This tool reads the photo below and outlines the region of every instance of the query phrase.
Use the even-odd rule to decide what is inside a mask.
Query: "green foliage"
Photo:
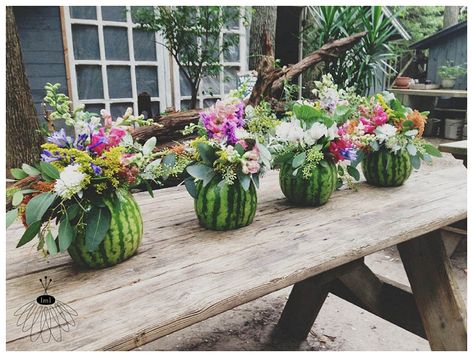
[[[391,8],[394,13],[397,13],[397,16],[403,25],[412,37],[412,38],[409,44],[419,41],[441,30],[443,26],[443,18],[444,6],[395,6]]]
[[[383,12],[380,6],[365,7],[359,6],[313,6],[309,8],[313,25],[307,28],[303,35],[304,43],[304,49],[309,53],[320,48],[326,43],[332,40],[342,38],[365,30],[367,33],[360,42],[351,49],[342,53],[335,59],[325,61],[323,71],[332,75],[335,83],[340,87],[354,87],[357,94],[366,94],[376,83],[376,71],[383,71],[388,59],[394,58],[395,55],[391,41],[391,37],[396,31],[390,19]],[[321,76],[320,72],[313,74],[317,77]]]
[[[226,24],[240,18],[240,12],[231,7],[209,6],[181,6],[171,9],[165,6],[159,6],[157,11],[146,9],[139,9],[133,15],[140,28],[147,31],[161,33],[165,42],[161,44],[166,47],[174,58],[179,66],[182,74],[191,86],[192,90],[191,106],[195,109],[197,93],[202,77],[216,75],[220,73],[222,67],[220,63],[220,55],[228,51],[231,46],[237,43],[238,36],[226,36],[221,46],[219,44],[220,33]]]
[[[440,66],[438,70],[438,75],[443,79],[455,79],[463,76],[467,74],[467,70],[462,66],[458,65],[454,66],[453,61],[449,60],[448,59],[446,65]]]

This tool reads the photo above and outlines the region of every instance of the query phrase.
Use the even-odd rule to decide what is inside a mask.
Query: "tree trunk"
[[[40,146],[43,141],[39,131],[39,125],[36,112],[24,68],[18,34],[12,6],[6,8],[6,120],[6,160],[7,176],[11,178],[10,169],[14,167],[21,167],[22,163],[33,164],[39,160],[40,150]]]
[[[454,25],[458,23],[459,21],[459,17],[460,7],[458,6],[446,6],[445,5],[444,10],[443,28],[446,28]]]
[[[277,13],[277,6],[253,6],[254,12],[251,19],[250,36],[250,45],[249,70],[257,70],[262,59],[265,54],[265,45],[262,38],[262,34],[266,33],[269,37],[272,49],[274,50],[275,46],[276,25]]]
[[[189,109],[196,109],[197,107],[198,98],[197,97],[198,93],[198,89],[190,82],[192,87],[191,92],[191,100]]]

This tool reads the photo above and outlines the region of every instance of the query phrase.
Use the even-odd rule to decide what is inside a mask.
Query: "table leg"
[[[439,232],[436,231],[398,245],[400,255],[411,285],[415,300],[432,350],[466,350],[467,346],[466,314],[464,304],[455,281],[449,259],[447,255]]]

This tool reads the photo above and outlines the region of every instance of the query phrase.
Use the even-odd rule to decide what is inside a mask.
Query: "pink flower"
[[[361,117],[360,120],[364,127],[364,132],[369,134],[373,133],[376,127],[371,121],[363,117]]]
[[[380,126],[384,124],[388,121],[388,116],[380,105],[376,105],[373,112],[374,112],[374,117],[373,115],[372,122],[377,125],[375,126]]]
[[[253,174],[257,173],[260,169],[260,165],[257,161],[253,160],[248,160],[250,161],[244,161],[242,167],[242,172],[245,174]]]
[[[120,128],[114,127],[110,130],[108,137],[108,146],[110,147],[114,147],[119,145],[122,139],[126,134],[126,131]]]
[[[100,112],[101,115],[104,120],[104,127],[109,128],[111,128],[113,124],[113,122],[112,117],[110,113],[104,109],[103,108]]]
[[[244,150],[246,150],[248,146],[248,145],[244,139],[240,139],[236,144],[238,144],[242,146]]]
[[[258,150],[255,145],[255,147],[250,151],[245,153],[245,157],[247,160],[254,161],[258,161],[259,159],[259,154]]]

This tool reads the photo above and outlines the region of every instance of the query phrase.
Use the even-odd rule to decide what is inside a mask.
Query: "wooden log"
[[[191,123],[197,123],[199,119],[199,113],[202,109],[196,109],[183,112],[176,112],[161,116],[158,122],[162,126],[144,126],[136,129],[132,134],[133,138],[139,142],[143,143],[150,138],[154,136],[158,138],[158,143],[164,143],[172,141],[176,139],[181,139],[185,136],[179,131],[183,129]]]
[[[341,275],[336,281],[331,284],[330,292],[339,297],[382,318],[423,338],[427,338],[425,332],[413,295],[409,287],[381,276],[374,274],[363,262],[347,274]]]
[[[411,285],[419,312],[432,350],[466,350],[467,346],[466,313],[464,303],[455,281],[450,261],[447,255],[439,232],[435,231],[398,245],[399,252]]]

